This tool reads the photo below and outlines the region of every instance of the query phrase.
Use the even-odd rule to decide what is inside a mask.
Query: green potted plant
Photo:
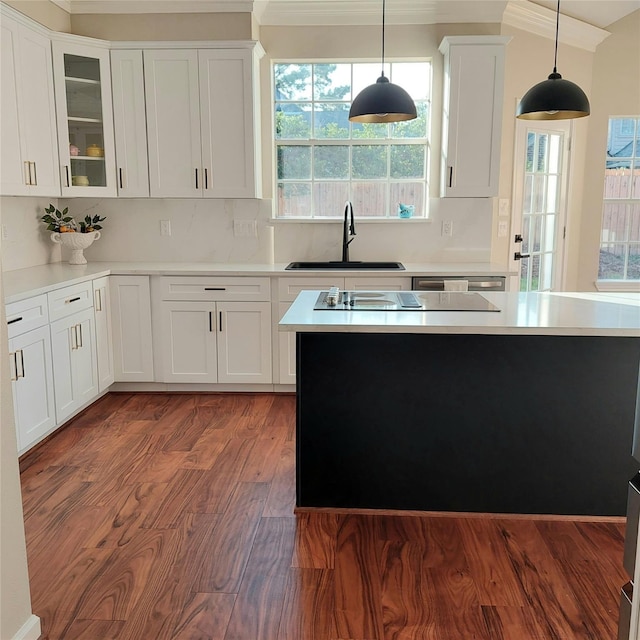
[[[61,212],[51,203],[45,210],[45,214],[41,219],[47,226],[47,230],[52,231],[51,240],[68,248],[71,252],[68,264],[79,265],[85,265],[87,261],[82,252],[101,236],[102,223],[106,218],[96,215],[92,216],[88,215],[78,223],[68,214],[68,207]]]

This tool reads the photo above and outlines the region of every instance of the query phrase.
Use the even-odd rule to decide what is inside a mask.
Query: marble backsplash
[[[234,263],[284,263],[295,260],[339,260],[341,256],[342,221],[312,223],[272,220],[270,200],[124,199],[51,199],[23,197],[2,197],[0,201],[3,230],[7,231],[2,243],[2,268],[7,271],[67,259],[58,246],[53,244],[40,218],[50,201],[60,208],[68,206],[70,213],[78,220],[87,215],[106,216],[102,237],[84,252],[89,261],[142,261]],[[489,262],[491,247],[492,199],[435,199],[431,201],[430,220],[401,219],[385,222],[356,221],[357,234],[350,247],[350,258],[354,260],[399,260],[407,262]],[[236,221],[256,221],[256,236],[237,235]],[[441,235],[443,220],[452,222],[454,232],[450,237]],[[161,235],[161,221],[170,221],[171,236]]]

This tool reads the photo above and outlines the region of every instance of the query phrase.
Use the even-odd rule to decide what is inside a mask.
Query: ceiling
[[[253,12],[261,24],[374,24],[380,20],[381,0],[51,0],[70,13],[154,13]],[[428,24],[449,22],[453,23],[476,22],[501,22],[507,5],[519,5],[525,7],[535,4],[555,11],[558,0],[387,0],[386,11],[388,22],[396,24],[418,22]],[[604,28],[640,8],[640,0],[561,0],[561,13],[599,28]]]

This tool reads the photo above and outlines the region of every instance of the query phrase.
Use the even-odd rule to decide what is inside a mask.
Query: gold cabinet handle
[[[21,378],[19,377],[25,378],[24,359],[23,350],[21,349],[16,351],[16,368],[17,378]],[[21,370],[19,374],[17,371],[17,356],[18,352],[20,355],[20,368]]]
[[[71,348],[72,350],[76,350],[78,348],[77,341],[76,325],[74,325],[70,327]]]
[[[9,354],[10,358],[10,363],[13,362],[13,366],[12,367],[10,366],[11,369],[10,374],[10,380],[15,382],[18,378],[17,369],[17,361],[16,352],[14,352]]]

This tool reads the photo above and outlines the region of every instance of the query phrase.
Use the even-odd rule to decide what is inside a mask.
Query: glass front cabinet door
[[[61,171],[62,196],[116,197],[115,155],[109,58],[109,49],[65,40],[53,42],[55,86]],[[68,39],[78,40],[72,36]]]

